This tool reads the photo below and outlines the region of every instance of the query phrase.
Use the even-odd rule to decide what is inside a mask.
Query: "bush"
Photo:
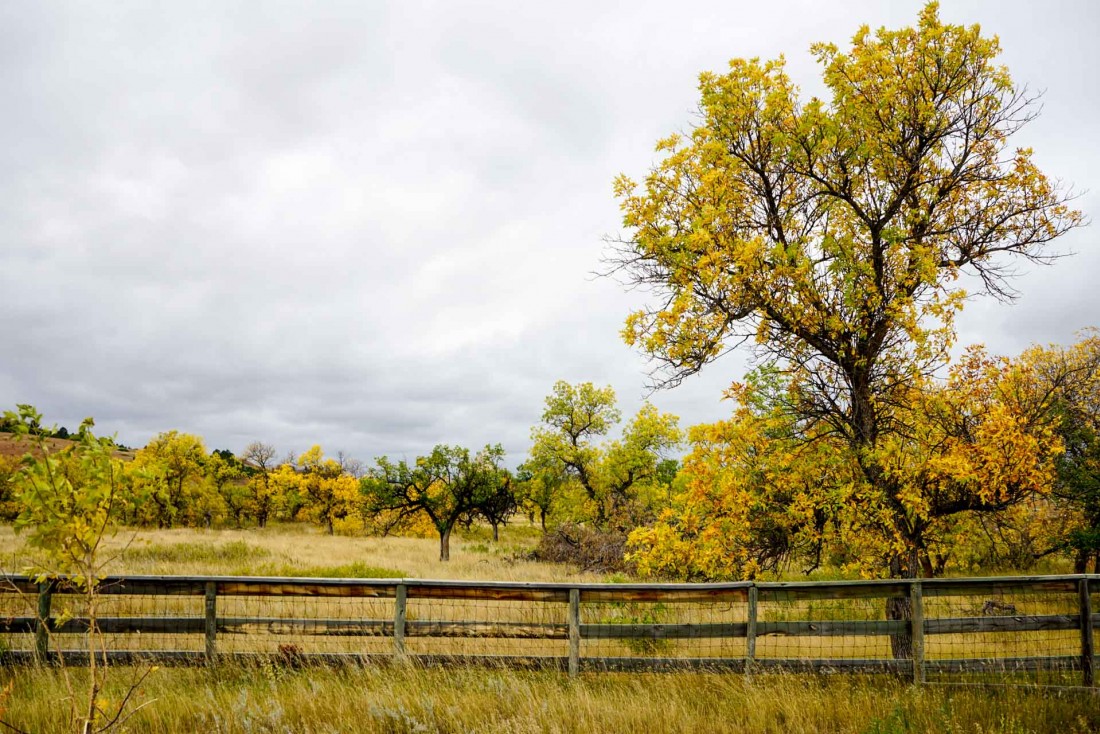
[[[602,531],[588,526],[575,524],[565,524],[545,534],[530,556],[535,560],[576,565],[580,570],[600,573],[633,572],[633,567],[624,557],[626,549],[626,535],[615,531]]]

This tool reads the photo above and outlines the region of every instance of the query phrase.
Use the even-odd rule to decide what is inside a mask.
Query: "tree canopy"
[[[847,446],[846,482],[866,485],[851,496],[869,512],[888,515],[895,551],[886,562],[892,575],[916,574],[922,529],[907,510],[913,485],[891,467],[899,439],[919,430],[913,385],[924,386],[947,361],[955,337],[954,320],[967,294],[959,277],[967,273],[980,292],[1007,299],[1014,295],[1007,279],[1014,261],[1048,261],[1051,241],[1083,221],[1063,190],[1034,164],[1031,150],[1011,148],[1011,136],[1036,115],[1035,101],[997,62],[999,41],[982,36],[978,28],[942,24],[934,2],[922,9],[917,27],[858,31],[846,52],[829,43],[813,46],[829,96],[802,100],[782,61],[732,60],[728,73],[700,75],[700,123],[687,135],[675,135],[657,143],[663,157],[640,186],[623,175],[615,182],[628,233],[613,246],[611,266],[631,284],[651,287],[658,302],[629,316],[623,337],[658,361],[657,385],[673,386],[738,345],[749,342],[758,361],[781,369],[786,385],[778,405],[801,436],[817,441],[826,435]]]
[[[590,520],[598,527],[612,525],[621,530],[637,526],[648,511],[644,503],[638,503],[639,493],[660,481],[662,464],[667,453],[681,446],[682,436],[676,416],[659,412],[650,404],[645,404],[627,425],[619,439],[609,439],[608,435],[622,419],[611,386],[599,388],[590,383],[572,384],[559,380],[547,398],[541,424],[532,430],[532,446],[524,466],[539,489],[563,492],[570,480],[582,489],[584,507],[572,520]]]
[[[391,513],[392,524],[421,513],[428,515],[439,534],[441,562],[449,560],[451,532],[457,523],[477,512],[487,503],[497,504],[501,493],[510,483],[510,475],[501,465],[504,453],[500,446],[487,446],[472,456],[467,448],[437,445],[428,456],[418,457],[412,465],[403,460],[395,463],[382,456],[360,481],[367,511],[372,514]]]

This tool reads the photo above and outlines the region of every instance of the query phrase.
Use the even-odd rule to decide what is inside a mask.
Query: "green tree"
[[[526,464],[522,464],[517,471],[514,491],[519,509],[527,514],[532,521],[537,517],[541,530],[546,533],[548,519],[553,512],[563,488],[570,480],[564,470],[554,466],[543,466],[534,471]]]
[[[472,456],[467,448],[437,445],[428,456],[417,457],[413,466],[404,461],[394,463],[383,457],[378,459],[375,466],[362,478],[360,486],[368,513],[391,512],[391,526],[419,513],[426,514],[438,532],[440,540],[440,561],[448,561],[450,557],[450,536],[456,524],[478,511],[480,506],[499,492],[508,481],[508,475],[501,465],[505,453],[500,445],[487,446]]]
[[[574,386],[559,380],[547,398],[541,425],[532,429],[532,444],[525,468],[547,488],[564,488],[567,477],[583,489],[591,521],[600,528],[613,524],[618,529],[629,529],[639,522],[646,510],[635,502],[639,489],[658,481],[660,464],[666,458],[664,454],[680,446],[681,436],[675,416],[660,413],[651,405],[645,404],[627,426],[619,440],[606,440],[607,435],[619,424],[621,416],[612,387],[597,388],[588,382]]]
[[[154,668],[138,672],[121,700],[109,701],[103,694],[108,678],[103,637],[98,628],[100,598],[99,583],[104,576],[103,540],[115,533],[121,510],[129,500],[127,477],[120,460],[113,458],[113,441],[97,438],[90,432],[94,424],[91,418],[84,419],[72,445],[55,452],[47,438],[52,432],[41,428],[41,415],[30,405],[18,405],[18,411],[4,413],[5,422],[34,449],[23,458],[23,468],[15,481],[22,510],[15,524],[16,531],[28,533],[28,544],[41,555],[36,571],[40,582],[53,579],[76,590],[77,610],[62,610],[62,616],[76,617],[85,623],[84,648],[89,667],[83,696],[76,695],[78,680],[63,665],[62,672],[71,695],[68,699],[68,729],[84,734],[107,731],[123,725],[136,708],[129,705],[133,691]],[[56,642],[59,659],[64,663],[60,644]]]
[[[1055,346],[1031,348],[1027,353],[1034,368],[1026,391],[1037,396],[1053,396],[1051,411],[1054,415],[1065,450],[1057,459],[1057,478],[1053,490],[1054,503],[1069,512],[1068,521],[1059,525],[1060,535],[1047,541],[1050,550],[1066,549],[1074,556],[1075,572],[1084,573],[1091,559],[1095,573],[1100,573],[1100,333],[1091,329],[1079,342],[1069,347]]]
[[[494,542],[499,542],[499,528],[507,522],[517,511],[519,507],[518,500],[514,490],[513,479],[510,473],[505,470],[501,470],[503,478],[497,485],[495,491],[481,499],[474,511],[468,516],[471,521],[479,516],[489,523],[492,529],[492,538]]]
[[[982,37],[979,28],[941,24],[935,2],[923,8],[917,28],[858,30],[847,53],[828,43],[811,48],[822,67],[828,98],[801,100],[781,61],[732,60],[728,74],[701,74],[701,122],[688,136],[673,136],[657,144],[663,156],[640,188],[624,176],[615,182],[628,234],[614,246],[610,264],[633,285],[647,286],[660,294],[658,304],[629,316],[623,336],[662,364],[658,385],[673,386],[740,344],[751,343],[757,359],[784,369],[792,387],[786,408],[799,421],[843,440],[871,493],[861,502],[881,503],[867,510],[888,515],[898,550],[886,562],[891,576],[915,576],[921,529],[907,512],[906,487],[889,469],[885,446],[909,430],[910,385],[923,384],[945,362],[955,334],[954,319],[966,296],[958,277],[969,273],[981,292],[1008,299],[1013,294],[1006,280],[1013,260],[1046,261],[1048,243],[1083,221],[1058,186],[1035,166],[1030,149],[1011,149],[1011,137],[1037,113],[1034,102],[997,62],[998,40]]]

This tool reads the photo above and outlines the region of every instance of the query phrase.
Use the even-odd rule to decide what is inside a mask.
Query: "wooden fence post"
[[[911,583],[910,590],[910,601],[911,611],[910,620],[912,649],[913,683],[919,685],[925,683],[925,632],[922,585],[919,579]]]
[[[1083,682],[1083,686],[1090,687],[1095,685],[1094,665],[1095,659],[1094,637],[1093,633],[1091,599],[1088,578],[1082,578],[1078,583],[1080,614],[1081,642],[1081,662]]]
[[[569,642],[568,673],[570,677],[576,677],[579,673],[580,645],[580,590],[572,587],[569,591],[568,614],[568,634]]]
[[[745,663],[744,672],[746,676],[751,676],[756,656],[757,619],[758,615],[758,590],[755,583],[747,589],[747,618]]]
[[[216,648],[217,618],[217,584],[213,581],[207,581],[205,585],[205,592],[204,596],[205,604],[205,652],[207,664],[211,665],[215,662]]]
[[[395,660],[402,661],[406,658],[405,638],[407,611],[407,586],[403,583],[398,583],[395,592],[395,603],[393,637]]]
[[[54,581],[49,580],[38,583],[37,614],[35,628],[35,655],[39,663],[43,664],[47,661],[49,653],[49,628]]]

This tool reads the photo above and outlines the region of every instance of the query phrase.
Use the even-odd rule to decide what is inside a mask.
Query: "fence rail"
[[[1095,596],[1100,593],[1100,574],[987,578],[867,581],[694,584],[588,584],[457,581],[148,576],[107,577],[98,586],[97,628],[103,637],[105,658],[119,662],[211,663],[273,657],[294,664],[325,662],[372,664],[391,660],[554,668],[566,671],[708,669],[753,673],[773,670],[886,672],[911,676],[916,681],[954,678],[1095,686],[1094,628],[1100,623]],[[61,580],[38,583],[30,577],[7,575],[0,584],[0,662],[16,664],[63,659],[71,665],[87,661],[82,641],[90,626],[82,594]]]

